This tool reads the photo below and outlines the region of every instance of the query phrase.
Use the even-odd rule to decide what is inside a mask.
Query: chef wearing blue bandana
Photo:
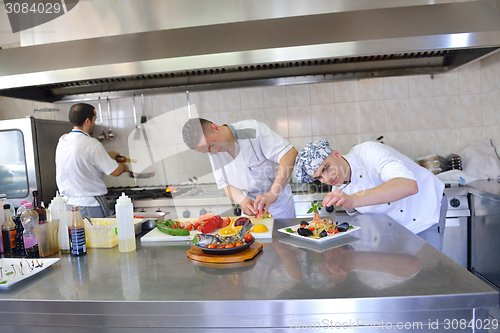
[[[326,196],[322,203],[326,207],[334,205],[343,207],[350,214],[386,214],[440,250],[442,245],[447,204],[446,198],[443,194],[444,184],[430,171],[420,166],[403,154],[384,144],[373,142],[367,142],[354,146],[347,154],[342,156],[339,152],[330,148],[328,141],[316,141],[308,144],[298,155],[296,161],[296,177],[302,184],[318,180],[333,187],[333,191]]]

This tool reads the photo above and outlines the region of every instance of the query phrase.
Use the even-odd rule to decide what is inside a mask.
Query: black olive
[[[310,230],[306,228],[298,228],[297,231],[298,234],[304,236],[312,236],[313,234],[314,233]]]
[[[349,227],[349,223],[345,222],[339,225],[337,225],[337,228],[339,232],[343,232],[347,231]]]
[[[326,237],[327,236],[327,232],[328,231],[324,230],[318,235],[321,237]]]

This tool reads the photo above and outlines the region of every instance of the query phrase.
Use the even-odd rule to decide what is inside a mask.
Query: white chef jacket
[[[362,214],[386,214],[416,234],[427,229],[439,221],[441,202],[445,185],[430,171],[420,166],[408,157],[389,146],[375,142],[366,142],[355,146],[344,157],[350,165],[351,171],[351,181],[345,188],[339,187],[344,193],[351,194],[376,187],[391,179],[399,177],[415,180],[418,186],[418,193],[391,203],[359,207],[354,210]],[[356,214],[352,210],[349,215]]]
[[[107,189],[104,180],[104,174],[109,175],[119,166],[117,162],[109,156],[104,147],[97,139],[93,138],[88,134],[79,130],[73,130],[72,132],[62,135],[59,140],[56,150],[56,181],[59,191],[66,200],[66,204],[74,206],[99,206],[98,201],[93,197],[107,194]]]
[[[266,124],[250,119],[227,125],[236,139],[234,159],[228,152],[221,152],[216,154],[208,153],[218,188],[222,189],[230,185],[240,189],[248,197],[254,200],[259,195],[269,192],[277,174],[280,159],[293,147],[289,142],[270,129]],[[269,212],[277,218],[295,218],[295,212],[291,189],[289,184],[287,184],[274,203],[270,205]]]

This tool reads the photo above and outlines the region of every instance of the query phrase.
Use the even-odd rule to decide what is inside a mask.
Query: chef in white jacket
[[[204,153],[208,153],[218,188],[223,188],[230,199],[238,203],[241,207],[244,214],[252,216],[269,212],[276,218],[296,218],[291,189],[288,180],[293,170],[295,159],[298,153],[296,149],[286,140],[270,129],[266,124],[253,120],[245,120],[231,124],[219,126],[208,120],[201,118],[189,119],[184,126],[182,132],[184,141],[189,148]]]

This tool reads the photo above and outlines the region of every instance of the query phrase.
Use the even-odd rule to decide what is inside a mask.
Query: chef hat
[[[333,151],[330,147],[328,140],[322,140],[308,143],[305,148],[301,150],[296,159],[296,170],[295,175],[298,181],[302,183],[309,183],[315,180],[312,176],[317,169],[320,165]]]

